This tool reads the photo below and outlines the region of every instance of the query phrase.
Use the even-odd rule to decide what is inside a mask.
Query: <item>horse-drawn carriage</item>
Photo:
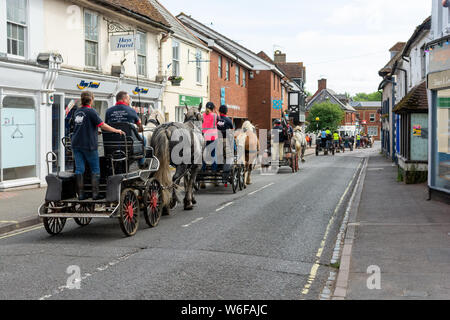
[[[103,145],[104,155],[100,157],[101,174],[99,192],[104,196],[104,200],[79,200],[77,196],[76,177],[74,172],[62,172],[50,173],[50,163],[58,163],[57,156],[53,153],[47,154],[47,162],[49,173],[46,179],[48,186],[44,203],[39,207],[38,214],[43,220],[44,226],[47,232],[52,235],[59,234],[63,229],[68,218],[73,218],[78,225],[83,226],[89,225],[93,218],[118,218],[122,230],[126,236],[133,236],[138,230],[141,210],[149,227],[157,227],[162,213],[162,206],[161,199],[162,187],[159,181],[154,177],[154,173],[158,171],[160,164],[158,160],[154,155],[152,148],[145,148],[142,139],[133,125],[126,123],[117,123],[112,126],[125,132],[125,137],[112,133],[103,132]],[[92,185],[85,184],[84,189],[88,197],[92,192]],[[70,139],[64,138],[63,143],[67,150],[71,151]],[[138,169],[138,162],[141,158],[146,160],[144,169]],[[91,174],[89,168],[84,175],[84,181],[91,181]]]
[[[270,166],[281,167],[291,167],[293,174],[299,170],[299,158],[298,153],[292,145],[290,141],[284,142],[283,149],[283,157],[273,157],[273,152],[278,153],[279,151],[275,146],[272,151],[272,141],[268,140],[267,148],[264,153],[262,160],[262,167],[267,170]]]
[[[316,150],[315,152],[316,156],[319,156],[320,152],[322,152],[323,150],[324,155],[328,155],[330,153],[333,155],[335,155],[335,147],[333,141],[332,142],[331,138],[328,137],[326,138],[318,138],[316,142]]]

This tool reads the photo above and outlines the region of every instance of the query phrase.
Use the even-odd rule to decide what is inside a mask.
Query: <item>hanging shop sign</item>
[[[128,35],[111,35],[110,40],[110,46],[111,51],[127,51],[134,50],[138,48],[139,48],[139,39],[134,34],[130,34]]]
[[[440,45],[436,45],[433,48],[433,50],[429,51],[429,58],[430,56],[429,65],[429,71],[430,73],[437,72],[450,69],[450,45],[448,45],[448,41],[447,41]]]
[[[283,106],[283,100],[273,100],[273,109],[277,110],[281,110]]]
[[[184,105],[190,106],[194,106],[196,107],[203,103],[203,98],[201,97],[196,97],[184,95],[179,95],[179,105],[182,106],[186,106]]]
[[[433,90],[446,88],[450,87],[450,70],[440,72],[432,73],[428,75],[428,89]]]

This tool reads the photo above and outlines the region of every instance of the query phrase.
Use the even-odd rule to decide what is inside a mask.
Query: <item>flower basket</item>
[[[170,76],[168,80],[171,81],[172,86],[180,86],[181,82],[183,79],[182,77],[178,77],[172,76],[171,78]]]

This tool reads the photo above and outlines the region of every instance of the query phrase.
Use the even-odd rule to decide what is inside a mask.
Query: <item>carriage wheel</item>
[[[140,212],[139,207],[139,202],[136,195],[132,189],[124,189],[121,194],[120,209],[120,213],[119,218],[120,226],[122,230],[126,236],[131,236],[135,235],[138,229],[139,223],[139,216]]]
[[[47,218],[43,218],[43,223],[46,230],[50,235],[56,235],[62,232],[63,229],[65,225],[67,219],[65,218],[56,218],[51,217]],[[51,202],[46,204],[45,213],[56,213],[60,212],[60,209],[51,209],[58,206],[53,202]]]
[[[331,150],[332,155],[334,156],[335,154],[335,150],[334,146]]]
[[[147,225],[152,228],[156,227],[159,223],[162,213],[162,205],[161,188],[160,184],[157,180],[153,179],[149,181],[149,182],[144,195],[144,215]]]
[[[244,167],[240,167],[239,172],[239,190],[241,191],[246,188],[245,183],[245,169]]]
[[[89,204],[77,204],[74,208],[74,212],[79,212],[94,211],[94,206],[90,206]],[[82,227],[86,226],[90,224],[92,220],[92,218],[74,218],[74,220],[78,225]]]
[[[233,193],[236,193],[238,188],[239,182],[239,170],[235,168],[233,168],[231,172],[231,179],[232,189]]]

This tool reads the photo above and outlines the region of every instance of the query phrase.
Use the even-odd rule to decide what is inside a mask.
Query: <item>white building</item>
[[[201,102],[205,106],[209,99],[209,70],[210,50],[197,38],[174,16],[161,4],[155,0],[149,0],[152,5],[156,8],[171,26],[173,32],[163,44],[162,53],[162,64],[164,68],[163,73],[166,79],[172,76],[184,78],[179,85],[168,80],[163,96],[163,110],[168,121],[184,122],[184,118],[185,106],[191,107],[194,106],[198,107]]]
[[[432,0],[432,16],[431,39],[427,44],[425,48],[428,53],[429,61],[427,79],[427,87],[429,91],[429,100],[430,110],[429,125],[430,129],[429,140],[429,168],[428,181],[431,196],[444,197],[449,203],[450,195],[450,44],[450,0]]]
[[[75,1],[53,0],[0,0],[0,39],[6,39],[0,41],[0,102],[1,134],[0,149],[0,189],[30,185],[44,185],[47,172],[45,156],[51,150],[58,155],[60,168],[65,168],[65,159],[61,139],[65,136],[64,121],[66,107],[76,102],[82,90],[93,90],[96,99],[95,107],[103,118],[107,108],[114,104],[115,93],[122,90],[129,92],[136,107],[140,100],[142,109],[161,108],[164,88],[162,45],[172,32],[168,22],[150,2],[144,3],[138,0],[81,0]],[[114,35],[132,35],[138,38],[136,51],[111,51]],[[49,169],[56,170],[56,164]]]

